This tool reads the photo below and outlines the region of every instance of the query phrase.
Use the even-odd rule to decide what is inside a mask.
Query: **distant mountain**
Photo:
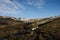
[[[41,18],[32,19],[18,18],[5,16],[0,16],[0,40],[60,40],[60,16],[57,16],[45,18],[39,19]]]

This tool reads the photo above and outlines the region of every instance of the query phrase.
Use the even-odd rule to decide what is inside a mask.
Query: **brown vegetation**
[[[0,40],[60,40],[60,17],[56,18],[55,18],[51,21],[50,22],[50,18],[47,18],[40,20],[38,20],[31,22],[18,21],[10,18],[6,18],[0,17]],[[41,22],[42,20],[42,22],[46,20],[48,20],[49,19],[49,21],[45,23],[41,24],[37,24],[37,22]],[[39,27],[34,30],[32,30],[32,28],[37,27],[37,26]]]

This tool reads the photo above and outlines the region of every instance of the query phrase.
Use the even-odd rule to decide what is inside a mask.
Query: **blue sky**
[[[26,18],[43,18],[47,17],[60,15],[60,0],[0,0],[0,15],[5,16],[19,17]]]

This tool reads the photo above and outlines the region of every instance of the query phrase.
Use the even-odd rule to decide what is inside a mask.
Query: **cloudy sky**
[[[5,16],[11,16],[16,17],[29,18],[41,18],[53,16],[60,15],[60,0],[0,0],[0,15]]]

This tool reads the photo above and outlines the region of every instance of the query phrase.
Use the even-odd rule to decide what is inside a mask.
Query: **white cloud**
[[[3,13],[13,14],[22,13],[24,11],[21,11],[25,9],[24,5],[22,5],[24,4],[37,7],[41,7],[43,5],[44,1],[42,0],[26,0],[24,1],[22,0],[23,2],[24,3],[22,4],[16,1],[18,0],[12,0],[14,1],[8,0],[0,0],[0,14]]]
[[[13,2],[9,0],[0,0],[0,12],[3,13],[15,14],[20,12],[21,10],[19,9],[24,9],[24,7],[20,4],[16,2]],[[20,11],[19,12],[19,10],[20,10]]]
[[[40,7],[43,6],[44,2],[44,0],[26,0],[26,3],[24,0],[25,3],[23,4],[32,5],[36,7]]]
[[[16,1],[21,2],[21,4],[25,5],[23,6],[28,5],[36,7],[40,7],[44,5],[44,1],[46,0],[12,0],[16,2]]]

